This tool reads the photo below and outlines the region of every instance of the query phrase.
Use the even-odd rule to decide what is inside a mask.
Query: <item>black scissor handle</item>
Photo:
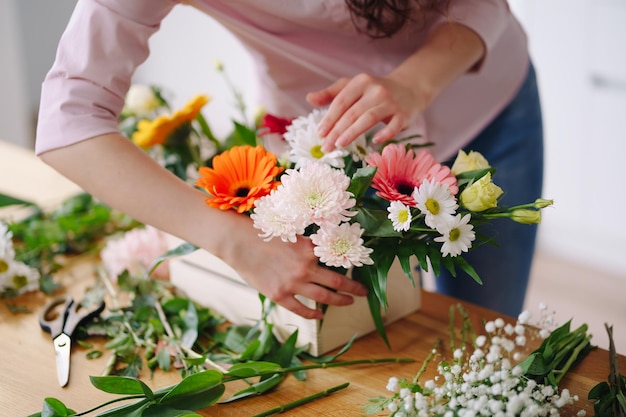
[[[100,314],[104,310],[105,304],[102,300],[97,306],[87,309],[82,307],[80,303],[74,303],[69,306],[68,312],[63,330],[68,336],[72,336],[77,326],[84,321],[92,318]]]
[[[54,338],[62,333],[68,313],[73,302],[73,299],[67,295],[62,295],[64,296],[57,297],[49,301],[43,308],[40,314],[39,321],[40,327],[45,331],[50,333],[53,339]]]

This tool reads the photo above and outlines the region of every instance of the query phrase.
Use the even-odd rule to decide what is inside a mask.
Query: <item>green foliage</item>
[[[619,361],[614,342],[612,326],[605,324],[609,339],[609,354],[610,372],[608,377],[608,381],[602,381],[592,388],[588,394],[588,399],[594,400],[594,411],[596,417],[626,417],[626,377],[620,373]]]
[[[54,210],[47,212],[34,203],[0,194],[0,207],[17,205],[31,207],[31,213],[26,218],[10,223],[9,228],[13,235],[13,244],[16,252],[15,259],[39,271],[41,275],[40,290],[48,294],[58,289],[58,285],[54,283],[53,275],[62,265],[59,261],[59,256],[68,256],[98,251],[104,243],[104,237],[115,233],[129,230],[140,225],[138,222],[98,201],[88,193],[80,193],[66,199]]]
[[[575,330],[570,330],[570,320],[564,324],[550,333],[550,334],[542,343],[540,347],[531,354],[520,364],[526,376],[544,385],[551,385],[556,387],[567,372],[584,358],[593,347],[590,341],[592,336],[587,333],[588,327],[585,323]]]

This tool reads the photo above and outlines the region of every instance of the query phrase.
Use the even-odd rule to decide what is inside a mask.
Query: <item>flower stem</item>
[[[317,393],[283,405],[274,408],[253,416],[254,417],[264,417],[276,414],[282,413],[308,403],[312,401],[329,395],[340,390],[347,388],[350,384],[347,382],[342,384],[335,386],[323,391]]]

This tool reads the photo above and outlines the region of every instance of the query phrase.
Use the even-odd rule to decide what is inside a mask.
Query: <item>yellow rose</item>
[[[464,172],[480,169],[485,169],[490,168],[488,161],[479,152],[471,151],[467,155],[463,150],[459,150],[457,157],[451,169],[452,175],[457,175]]]
[[[503,192],[503,190],[492,182],[491,175],[489,172],[464,190],[460,196],[461,204],[469,210],[476,212],[483,211],[497,206],[497,199]]]
[[[519,223],[526,224],[537,224],[541,222],[541,212],[537,210],[532,210],[520,209],[518,210],[514,210],[511,214],[511,219]]]

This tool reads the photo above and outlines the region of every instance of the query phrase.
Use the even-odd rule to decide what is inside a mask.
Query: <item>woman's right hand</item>
[[[279,305],[305,318],[312,319],[322,319],[323,313],[319,310],[310,308],[297,299],[297,295],[306,297],[322,304],[341,306],[353,304],[353,296],[364,296],[368,293],[363,285],[341,274],[335,272],[318,264],[318,258],[314,255],[312,242],[307,237],[300,237],[296,243],[282,242],[279,238],[264,242],[258,235],[258,230],[253,228],[251,220],[246,216],[231,213],[238,218],[233,218],[235,225],[229,230],[227,242],[220,252],[223,259],[233,267],[248,284]]]

